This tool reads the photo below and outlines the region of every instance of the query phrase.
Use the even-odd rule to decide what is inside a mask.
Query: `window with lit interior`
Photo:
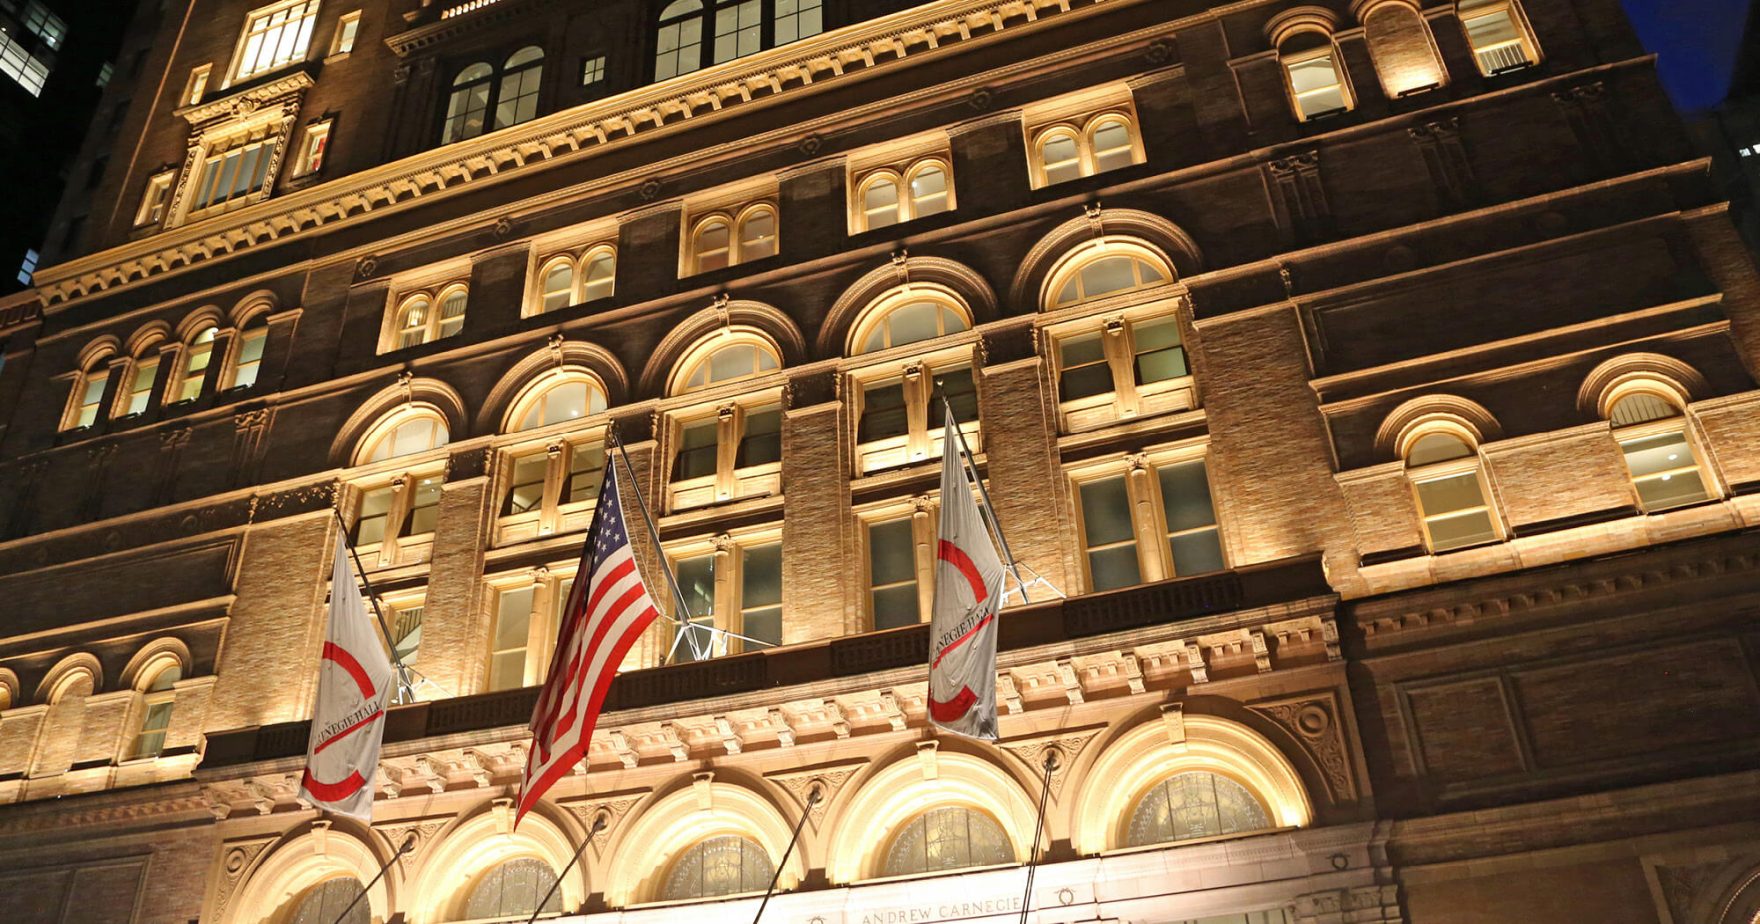
[[[1136,847],[1258,832],[1275,828],[1264,804],[1247,788],[1229,777],[1205,771],[1192,770],[1177,773],[1155,784],[1137,800],[1130,813],[1123,837],[1124,846]]]
[[[1294,112],[1300,121],[1307,121],[1347,111],[1354,107],[1354,98],[1344,71],[1340,52],[1329,33],[1316,26],[1294,30],[1280,40],[1277,49]]]
[[[106,351],[95,356],[87,361],[83,370],[75,377],[67,411],[64,416],[62,430],[73,430],[92,426],[99,417],[110,374],[109,361],[112,355]]]
[[[1707,486],[1707,479],[1689,435],[1688,421],[1675,397],[1661,388],[1650,390],[1639,387],[1624,389],[1623,394],[1611,403],[1608,418],[1625,459],[1630,477],[1643,510],[1653,512],[1700,502],[1712,496]]]
[[[753,651],[782,644],[782,552],[779,529],[746,532],[725,541],[702,540],[675,545],[667,551],[688,611],[689,628],[668,656],[668,663]]]
[[[445,460],[430,456],[400,471],[383,472],[359,489],[353,539],[362,556],[370,561],[376,556],[380,565],[424,560],[431,545],[438,515]],[[444,418],[432,407],[417,404],[389,414],[364,437],[354,458],[357,465],[371,465],[431,452],[447,444],[450,435]]]
[[[1456,11],[1481,74],[1489,76],[1526,67],[1538,62],[1539,56],[1525,17],[1517,0],[1462,0],[1457,4]]]
[[[954,208],[952,174],[947,161],[940,157],[919,159],[900,169],[888,167],[868,171],[853,185],[855,200],[852,204],[852,232],[858,232],[883,228],[945,212]]]
[[[1407,473],[1422,520],[1427,544],[1431,552],[1441,552],[1492,542],[1500,538],[1500,527],[1490,502],[1474,437],[1465,427],[1439,423],[1417,428],[1405,441],[1404,459]]]
[[[165,657],[149,665],[141,673],[136,688],[140,695],[140,723],[128,750],[128,759],[155,758],[163,751],[175,704],[175,685],[183,676],[182,665],[174,658]]]
[[[462,919],[471,921],[523,919],[534,912],[542,914],[563,912],[561,889],[551,890],[559,878],[549,864],[537,858],[525,857],[506,861],[487,871],[472,885],[463,905]]]
[[[1101,239],[1070,254],[1048,275],[1044,308],[1054,320],[1046,328],[1056,364],[1060,414],[1065,430],[1074,431],[1106,426],[1143,415],[1190,409],[1197,403],[1179,315],[1180,298],[1172,291],[1149,292],[1172,284],[1174,271],[1164,258],[1148,247],[1128,241]],[[1108,296],[1145,290],[1145,295],[1125,303],[1108,302],[1102,314],[1068,310]]]
[[[389,318],[390,326],[382,352],[410,348],[455,335],[462,329],[468,305],[468,288],[461,282],[436,289],[404,293],[395,303],[396,308]]]
[[[309,46],[318,8],[318,0],[285,0],[248,12],[235,56],[231,82],[236,83],[304,59]]]
[[[212,361],[218,329],[213,323],[201,325],[187,340],[180,353],[171,386],[169,397],[171,404],[192,401],[201,396],[204,390],[208,369]]]
[[[689,251],[687,263],[690,273],[700,273],[748,263],[773,256],[778,252],[778,227],[775,207],[767,203],[755,203],[736,210],[719,210],[696,217],[688,237]]]
[[[1078,521],[1089,591],[1102,591],[1143,583],[1219,570],[1226,567],[1219,526],[1212,501],[1206,460],[1190,450],[1168,450],[1125,461],[1089,467],[1075,474]]]
[[[1031,173],[1034,187],[1052,185],[1144,162],[1145,156],[1133,115],[1124,109],[1109,109],[1077,119],[1067,119],[1036,127],[1031,134],[1029,148],[1033,169]]]
[[[587,248],[579,253],[564,253],[548,256],[540,261],[536,288],[531,301],[531,314],[542,314],[610,297],[614,294],[616,261],[615,248],[608,244],[599,244]]]
[[[729,834],[705,838],[681,853],[667,869],[657,898],[662,901],[691,900],[762,891],[767,888],[775,871],[774,865],[765,850],[751,839]]]

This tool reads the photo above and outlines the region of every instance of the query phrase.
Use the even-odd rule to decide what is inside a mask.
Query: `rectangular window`
[[[761,37],[763,21],[763,0],[744,0],[739,3],[721,6],[716,10],[714,32],[714,63],[720,63],[753,54],[761,49]]]
[[[440,498],[442,477],[437,475],[416,479],[412,495],[403,536],[412,538],[430,535],[434,532],[437,519]]]
[[[204,64],[193,68],[187,81],[181,104],[187,106],[194,106],[201,102],[206,92],[212,68],[212,64]]]
[[[395,488],[391,485],[366,492],[363,497],[354,535],[354,543],[357,547],[379,544],[386,538],[390,512],[395,495]]]
[[[541,536],[587,528],[590,521],[592,505],[597,500],[605,472],[606,458],[600,435],[596,434],[573,442],[560,442],[510,453],[506,460],[507,488],[501,511],[502,520],[497,526],[497,544],[502,545],[524,541]]]
[[[243,198],[263,188],[278,140],[269,138],[209,156],[204,163],[193,206],[196,210]]]
[[[285,0],[279,3],[249,12],[239,45],[232,80],[237,82],[303,59],[309,45],[319,0]]]
[[[822,0],[775,0],[775,11],[774,32],[776,45],[786,44],[821,33],[823,29]]]
[[[1299,58],[1286,60],[1285,66],[1291,91],[1299,118],[1304,121],[1350,108],[1350,99],[1337,66],[1335,55],[1329,46],[1327,50]]]
[[[1461,20],[1480,71],[1487,76],[1528,66],[1534,61],[1520,26],[1514,17],[1512,8],[1505,3],[1461,10]]]
[[[1103,467],[1097,476],[1078,476],[1076,488],[1080,526],[1089,591],[1100,591],[1227,568],[1204,460],[1175,454],[1145,460],[1120,473],[1115,465]]]
[[[31,284],[40,256],[37,250],[31,248],[27,248],[22,259],[17,277],[20,284],[27,286]]]
[[[370,567],[387,567],[399,564],[411,564],[426,560],[431,552],[433,535],[437,524],[444,477],[442,473],[431,472],[394,474],[389,484],[382,484],[362,491],[354,533],[355,546],[361,550],[364,564]]]
[[[135,415],[143,413],[150,406],[153,388],[160,362],[158,357],[137,361],[131,378],[127,401],[123,413],[127,415]]]
[[[606,74],[606,58],[603,54],[585,57],[582,62],[580,84],[584,87],[592,86],[604,82]]]
[[[135,227],[140,228],[159,224],[163,220],[165,211],[175,174],[170,171],[153,176],[149,179],[140,205],[135,218]]]
[[[48,64],[26,51],[24,46],[0,29],[0,72],[14,79],[32,96],[40,96],[49,72]]]
[[[315,173],[322,169],[331,129],[331,122],[326,121],[310,125],[306,130],[298,161],[295,168],[296,175],[307,175]]]
[[[670,653],[670,659],[674,662],[693,661],[725,652],[725,639],[717,633],[710,631],[715,625],[715,555],[709,554],[682,559],[674,563],[674,572],[686,605],[689,628]]]
[[[955,416],[968,441],[973,442],[978,431],[978,399],[971,367],[957,358],[929,367],[918,362],[890,374],[867,378],[861,384],[861,405],[857,421],[859,471],[867,473],[941,457],[947,404],[951,404]]]
[[[673,632],[666,633],[672,661],[684,661],[752,651],[782,643],[781,546],[773,529],[761,534],[693,541],[668,554],[685,601],[690,629],[673,647]],[[677,600],[672,600],[669,607],[677,613]]]
[[[530,585],[499,592],[490,648],[488,690],[492,692],[520,688],[527,684],[526,674],[535,588]]]
[[[1097,331],[1089,321],[1057,325],[1065,331],[1074,326],[1076,333],[1053,334],[1058,375],[1059,406],[1065,430],[1076,431],[1108,426],[1138,416],[1190,409],[1196,402],[1178,317],[1164,312],[1132,318],[1107,320]]]
[[[513,464],[510,489],[504,511],[505,516],[538,510],[542,505],[549,466],[548,452],[540,451],[515,459]]]
[[[745,497],[760,497],[780,491],[781,411],[777,404],[753,406],[731,405],[718,409],[714,416],[682,421],[675,431],[677,440],[671,477],[672,510],[678,510]]]
[[[1432,551],[1439,552],[1492,541],[1497,536],[1479,477],[1478,470],[1476,466],[1468,470],[1431,476],[1413,475],[1413,483]]]
[[[866,531],[867,548],[869,612],[873,629],[880,630],[916,624],[922,621],[916,558],[916,544],[912,517],[903,518],[868,524]]]
[[[780,645],[782,641],[782,557],[780,541],[759,545],[741,547],[740,592],[740,634],[770,646]]]
[[[143,700],[144,714],[140,732],[136,736],[129,753],[130,759],[155,757],[162,753],[174,709],[174,692],[165,691],[147,695]]]
[[[1621,440],[1620,445],[1644,511],[1654,512],[1704,500],[1709,496],[1694,453],[1683,430],[1662,433]]]
[[[418,661],[422,624],[425,611],[425,598],[388,603],[385,615],[391,629],[395,656],[407,666],[412,666]]]
[[[361,15],[361,11],[357,10],[344,15],[340,18],[330,50],[331,55],[345,54],[352,51],[358,33]]]

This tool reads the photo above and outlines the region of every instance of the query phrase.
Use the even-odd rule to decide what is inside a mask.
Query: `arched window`
[[[1446,82],[1446,74],[1429,28],[1416,3],[1411,0],[1385,0],[1370,7],[1362,16],[1365,39],[1378,77],[1387,96],[1396,98],[1438,87]]]
[[[504,63],[498,88],[494,127],[498,130],[528,121],[536,116],[544,53],[542,49],[535,46],[527,46],[516,51]]]
[[[869,230],[891,226],[900,222],[901,218],[899,187],[897,176],[889,171],[881,171],[871,176],[861,185],[860,209],[863,220],[862,227]]]
[[[909,205],[909,218],[919,218],[943,212],[952,208],[951,189],[948,182],[949,172],[944,163],[936,159],[917,163],[908,173]]]
[[[455,286],[442,292],[439,299],[440,303],[437,338],[449,337],[459,332],[463,324],[468,298],[468,290],[462,286]]]
[[[695,272],[699,273],[722,268],[730,265],[730,242],[731,232],[729,222],[725,218],[717,216],[705,219],[698,224],[693,236],[693,251],[695,258]]]
[[[436,295],[432,290],[408,294],[401,299],[393,319],[392,342],[390,349],[403,349],[424,344],[456,334],[462,329],[468,304],[468,288],[461,283],[443,287]]]
[[[1687,432],[1687,422],[1676,397],[1663,387],[1646,388],[1643,382],[1622,387],[1609,407],[1608,418],[1614,429],[1642,508],[1647,512],[1655,512],[1705,500],[1710,496],[1700,462]]]
[[[705,839],[683,852],[667,871],[658,896],[661,901],[700,899],[765,890],[775,872],[775,867],[765,850],[753,840],[737,835],[725,835]]]
[[[361,442],[361,448],[356,455],[356,464],[366,464],[426,451],[446,445],[449,440],[449,430],[444,418],[433,408],[421,405],[414,405],[392,413],[378,423]]]
[[[738,380],[756,377],[779,369],[781,364],[777,349],[766,337],[752,330],[730,329],[728,333],[714,335],[687,354],[673,380],[672,394],[683,394]]]
[[[713,63],[721,63],[821,33],[823,27],[822,0],[710,0],[710,9],[700,0],[675,0],[663,8],[658,18],[655,51],[655,81],[664,80],[701,69]]]
[[[589,251],[581,260],[584,266],[582,288],[582,301],[587,302],[611,297],[615,290],[615,250],[608,246],[600,246]]]
[[[573,303],[575,274],[575,269],[573,259],[565,257],[554,260],[541,272],[540,313],[546,313],[567,307]]]
[[[174,684],[182,678],[182,666],[173,658],[166,658],[143,669],[137,688],[142,695],[141,723],[128,752],[129,759],[155,757],[163,750],[173,711],[175,695]]]
[[[1293,109],[1299,120],[1306,121],[1353,109],[1354,101],[1342,63],[1342,58],[1328,30],[1317,23],[1307,23],[1286,28],[1276,43]]]
[[[1488,76],[1529,66],[1539,61],[1539,54],[1532,33],[1518,0],[1459,0],[1457,13],[1481,73]]]
[[[460,70],[453,80],[441,140],[442,145],[482,135],[485,129],[494,69],[487,62],[476,62]]]
[[[1047,310],[1064,308],[1107,295],[1167,284],[1172,280],[1172,269],[1159,254],[1139,245],[1102,241],[1071,253],[1050,275],[1046,290],[1050,295],[1045,304]]]
[[[777,252],[776,212],[770,206],[757,206],[749,209],[741,215],[739,222],[739,251],[737,263],[745,263],[771,256]]]
[[[223,380],[223,389],[249,387],[256,383],[260,370],[267,338],[268,328],[266,315],[259,313],[242,327],[238,333],[231,366]]]
[[[214,343],[218,330],[214,324],[206,324],[197,330],[188,341],[179,364],[178,375],[172,387],[171,395],[174,403],[193,400],[201,395],[208,367],[212,361]]]
[[[1140,797],[1131,813],[1124,837],[1125,846],[1135,847],[1267,830],[1274,827],[1263,804],[1246,787],[1227,777],[1204,771],[1189,771],[1176,774],[1156,784]]]
[[[1079,121],[1062,121],[1038,127],[1032,133],[1033,177],[1035,186],[1047,186],[1144,162],[1144,155],[1132,116],[1125,110],[1110,109],[1090,115]]]
[[[488,871],[474,884],[465,902],[462,917],[468,920],[523,917],[537,911],[544,913],[559,913],[563,910],[560,890],[551,891],[558,878],[547,862],[539,859],[527,857],[506,861]],[[540,908],[539,901],[545,898],[547,892],[548,898]]]
[[[555,371],[532,383],[515,402],[509,418],[511,431],[523,431],[601,413],[607,409],[605,390],[590,373],[576,368]]]
[[[70,430],[92,426],[98,418],[110,373],[108,364],[110,355],[107,349],[86,362],[84,370],[75,378],[63,429]]]
[[[899,290],[876,301],[857,324],[851,339],[854,348],[851,354],[865,354],[970,330],[970,311],[950,294],[924,287]]]
[[[887,850],[881,872],[882,877],[899,876],[1011,863],[1016,860],[1007,836],[996,821],[983,812],[962,806],[932,809],[909,822],[895,835]]]
[[[1432,552],[1442,552],[1495,541],[1499,538],[1499,527],[1491,507],[1472,433],[1463,426],[1447,422],[1435,422],[1415,429],[1403,439],[1403,457],[1422,520],[1428,545]]]
[[[45,700],[51,706],[71,699],[89,697],[96,690],[96,678],[88,668],[82,666],[73,668],[56,680]]]
[[[350,875],[326,880],[313,886],[300,895],[290,916],[285,918],[286,924],[372,924],[372,911],[369,900],[364,897],[364,889],[359,880]]]
[[[699,0],[675,0],[662,10],[658,24],[654,80],[659,81],[703,68],[705,21],[703,5]]]
[[[432,314],[432,302],[427,296],[417,296],[407,299],[399,309],[397,314],[398,348],[405,348],[425,343],[429,337]]]

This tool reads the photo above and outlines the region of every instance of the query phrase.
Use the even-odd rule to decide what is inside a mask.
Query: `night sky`
[[[1708,108],[1723,100],[1742,44],[1748,17],[1749,0],[1621,0],[1647,49],[1658,54],[1658,68],[1662,81],[1679,109],[1689,112]]]

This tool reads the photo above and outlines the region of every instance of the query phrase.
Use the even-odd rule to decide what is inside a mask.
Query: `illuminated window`
[[[249,387],[256,383],[261,367],[268,332],[266,315],[259,314],[242,327],[237,335],[231,367],[223,382],[223,389]]]
[[[157,225],[163,220],[173,181],[176,175],[174,171],[167,171],[152,176],[148,181],[135,217],[135,227],[139,228]]]
[[[822,0],[695,0],[675,0],[662,9],[657,22],[654,80],[664,80],[818,34],[823,30]]]
[[[930,158],[915,162],[902,171],[884,168],[870,172],[854,185],[856,200],[852,208],[853,232],[883,228],[950,210],[953,206],[951,172],[944,159]]]
[[[602,55],[585,57],[582,61],[580,84],[584,87],[598,84],[604,81],[606,76],[606,57]]]
[[[501,543],[513,542],[567,530],[585,528],[600,491],[607,463],[602,434],[577,440],[559,440],[545,445],[511,450],[507,456],[507,483],[499,534]]]
[[[671,418],[674,452],[670,480],[671,510],[679,510],[736,499],[770,495],[780,492],[781,408],[768,396],[729,404],[708,411],[686,412]]]
[[[169,729],[175,702],[174,684],[182,678],[182,666],[173,659],[166,659],[162,664],[154,665],[142,671],[142,680],[137,687],[142,696],[141,705],[141,722],[128,751],[129,759],[156,757],[163,751],[166,736]]]
[[[381,352],[409,348],[454,335],[462,329],[468,304],[468,288],[461,282],[440,287],[438,291],[426,290],[404,294],[397,303],[397,309],[390,318],[391,327],[387,334],[387,341]]]
[[[1030,136],[1031,178],[1035,187],[1051,185],[1144,162],[1145,157],[1132,115],[1127,110],[1103,110],[1076,120],[1062,120],[1033,129]]]
[[[736,835],[724,835],[704,839],[682,853],[667,870],[658,898],[663,901],[699,899],[761,891],[767,888],[775,872],[774,865],[762,847],[749,839]]]
[[[1303,121],[1351,109],[1352,101],[1339,69],[1336,49],[1329,44],[1324,48],[1284,58],[1286,75],[1298,117]]]
[[[672,663],[756,650],[782,644],[781,547],[778,530],[771,529],[758,534],[747,533],[718,545],[707,540],[677,545],[667,551],[687,605],[691,634],[670,653]]]
[[[300,898],[291,916],[285,919],[288,924],[372,924],[372,911],[370,902],[364,895],[365,891],[359,880],[352,877],[331,878],[311,887]]]
[[[187,81],[181,104],[187,106],[193,106],[199,104],[206,92],[211,73],[212,64],[203,64],[192,69],[191,73]]]
[[[658,24],[654,80],[659,81],[703,68],[705,18],[702,0],[675,0],[662,10]]]
[[[1185,452],[1149,454],[1136,463],[1100,465],[1075,473],[1078,520],[1089,591],[1099,591],[1218,570],[1226,567],[1204,459]]]
[[[1539,61],[1538,54],[1519,4],[1513,0],[1460,0],[1457,12],[1481,73],[1488,76],[1529,66]]]
[[[132,365],[128,381],[128,387],[122,408],[122,415],[127,416],[144,413],[151,405],[153,389],[160,364],[160,357],[156,354],[138,359]]]
[[[1013,847],[999,824],[983,812],[965,807],[931,809],[905,825],[894,837],[887,849],[881,872],[882,877],[910,875],[966,868],[1001,865],[1015,862]]]
[[[444,478],[443,461],[428,460],[397,473],[379,474],[373,482],[361,486],[355,511],[353,541],[365,561],[380,567],[426,561],[437,525]],[[378,434],[363,442],[363,452],[356,464],[380,461],[445,445],[445,426],[432,411],[423,409],[394,416],[375,429]]]
[[[867,308],[852,330],[850,355],[865,354],[935,339],[969,330],[971,326],[970,310],[960,300],[944,290],[923,286],[906,286],[878,299]]]
[[[858,469],[862,474],[942,457],[947,408],[950,404],[960,430],[976,451],[979,432],[978,396],[967,353],[956,352],[942,355],[930,363],[910,362],[901,367],[866,370],[854,374],[853,397],[859,402],[856,408]]]
[[[371,463],[428,451],[446,445],[449,440],[448,425],[437,412],[419,405],[410,410],[394,413],[376,427],[362,443],[363,449],[357,456],[357,464]]]
[[[542,913],[562,913],[561,889],[551,890],[559,879],[548,864],[537,858],[519,858],[502,863],[484,874],[473,886],[464,904],[463,918],[467,920],[497,920],[517,918],[522,920],[535,911]],[[539,903],[548,892],[548,898],[540,908]]]
[[[780,360],[776,347],[763,335],[749,329],[729,328],[726,332],[713,335],[695,348],[680,362],[679,371],[675,372],[670,393],[675,395],[693,392],[728,383],[761,376],[780,369]]]
[[[358,34],[361,16],[361,11],[357,10],[343,15],[339,20],[330,49],[330,55],[346,54],[352,51]]]
[[[499,691],[542,684],[548,668],[558,624],[574,585],[574,563],[553,563],[537,570],[493,578],[488,588],[488,608],[493,614],[486,658],[485,691]],[[643,666],[642,655],[633,647],[620,670]]]
[[[316,173],[322,169],[331,129],[331,122],[325,121],[308,126],[301,146],[299,159],[295,166],[295,172],[298,176]]]
[[[285,0],[250,12],[237,51],[232,79],[235,83],[303,59],[309,45],[319,0]]]
[[[1409,0],[1380,0],[1361,14],[1366,44],[1378,77],[1387,96],[1396,98],[1438,87],[1446,82],[1446,74],[1429,28],[1416,2]]]
[[[268,171],[279,143],[278,138],[271,137],[246,143],[208,156],[203,163],[192,206],[196,210],[217,206],[236,200],[241,201],[255,194],[266,192],[269,176]]]
[[[1176,774],[1156,784],[1140,797],[1130,815],[1124,838],[1125,846],[1134,847],[1264,831],[1274,827],[1264,806],[1247,788],[1227,777],[1203,771],[1188,771]]]
[[[98,418],[110,372],[105,354],[88,362],[86,371],[75,378],[68,411],[64,420],[63,430],[77,429],[92,426]]]
[[[1659,391],[1632,390],[1612,403],[1609,416],[1642,507],[1647,512],[1656,512],[1705,500],[1711,496],[1698,458],[1687,431],[1687,421],[1676,402]]]
[[[1422,429],[1408,437],[1404,455],[1408,476],[1413,488],[1429,548],[1435,553],[1496,541],[1500,534],[1483,479],[1481,464],[1471,436],[1460,427],[1440,426]]]
[[[425,590],[412,597],[394,597],[384,600],[386,617],[391,631],[392,646],[391,651],[395,659],[407,666],[413,666],[419,657],[422,632],[422,625],[425,614]]]
[[[441,145],[482,135],[485,130],[494,69],[486,62],[476,62],[460,70],[453,79],[448,98],[448,105],[442,130]]]
[[[583,253],[563,253],[544,258],[539,265],[537,288],[531,300],[531,313],[541,314],[609,297],[615,293],[616,250],[609,244],[600,244],[587,248]]]
[[[24,46],[5,31],[0,29],[0,73],[11,77],[33,96],[40,96],[45,85],[49,71],[49,64],[26,50]]]
[[[539,47],[528,46],[513,53],[504,63],[496,95],[494,128],[498,130],[528,121],[536,116],[544,53]]]
[[[549,373],[530,385],[514,403],[509,419],[511,431],[522,431],[578,419],[605,412],[607,405],[604,389],[592,375],[576,367]]]
[[[777,252],[777,232],[775,210],[767,206],[758,206],[746,210],[739,219],[739,246],[737,263],[745,263],[771,256]]]
[[[1171,281],[1171,273],[1163,261],[1139,248],[1122,247],[1109,249],[1103,246],[1093,246],[1073,255],[1052,276],[1048,291],[1054,293],[1046,308],[1053,309],[1067,307],[1107,295],[1162,285]]]
[[[499,591],[489,656],[488,690],[495,691],[518,688],[528,684],[527,670],[528,652],[531,645],[531,626],[536,588],[528,586]]]
[[[685,275],[711,271],[748,263],[775,255],[778,250],[778,228],[776,207],[768,202],[753,202],[736,209],[720,209],[692,215],[688,222],[687,249],[683,263]]]
[[[213,324],[201,326],[190,339],[182,351],[170,394],[172,403],[191,401],[203,394],[207,370],[212,361],[214,343],[218,330]]]

